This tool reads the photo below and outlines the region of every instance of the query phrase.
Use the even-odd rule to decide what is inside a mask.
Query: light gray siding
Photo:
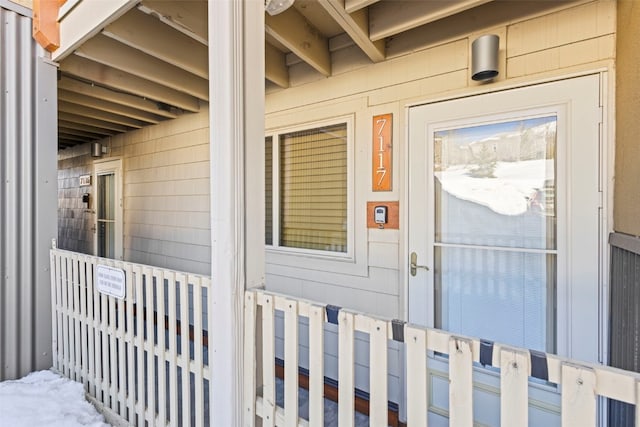
[[[94,173],[94,162],[122,158],[123,176],[123,260],[206,275],[210,274],[211,257],[208,111],[206,107],[199,113],[184,115],[176,119],[102,140],[107,153],[97,160],[90,156],[89,143],[60,151],[58,161],[60,248],[87,253],[93,253],[95,234],[91,229],[95,221],[95,211],[85,208],[81,200],[82,193],[91,193],[94,187],[78,187],[79,176]]]
[[[56,162],[57,131],[56,116],[56,67],[44,58],[47,54],[31,39],[32,23],[29,10],[8,2],[0,2],[0,93],[0,228],[0,380],[18,378],[34,370],[51,367],[51,310],[49,278],[49,248],[56,235]]]

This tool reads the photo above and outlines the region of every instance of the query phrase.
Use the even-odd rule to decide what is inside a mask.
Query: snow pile
[[[67,379],[51,371],[38,371],[30,374],[20,380],[0,382],[0,426],[22,427],[47,426],[65,427],[84,426],[98,427],[109,426],[104,421],[104,417],[86,400],[83,385]]]

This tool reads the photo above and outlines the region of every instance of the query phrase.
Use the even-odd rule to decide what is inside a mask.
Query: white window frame
[[[272,245],[266,245],[266,252],[296,255],[324,259],[355,262],[355,255],[354,192],[354,118],[352,114],[319,121],[308,122],[293,126],[266,130],[265,138],[272,137],[272,228]],[[280,166],[279,162],[280,148],[280,135],[330,126],[346,123],[347,148],[347,252],[338,252],[280,246]]]

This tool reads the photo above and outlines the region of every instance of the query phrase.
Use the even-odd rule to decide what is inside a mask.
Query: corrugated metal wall
[[[611,253],[611,291],[610,348],[610,365],[616,367],[631,371],[640,372],[640,239],[616,233],[610,235]],[[609,426],[634,426],[635,413],[635,406],[611,401],[609,408]]]
[[[51,367],[51,311],[50,304],[49,247],[57,232],[57,184],[56,175],[57,123],[56,66],[45,58],[45,53],[32,39],[31,11],[4,0],[0,0],[0,311],[0,380],[17,378],[33,370]]]

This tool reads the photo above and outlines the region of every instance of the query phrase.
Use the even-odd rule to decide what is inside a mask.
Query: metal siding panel
[[[18,378],[33,370],[51,367],[50,289],[48,249],[52,238],[56,235],[57,216],[56,159],[56,67],[44,59],[45,53],[31,38],[32,23],[30,18],[0,6],[0,19],[3,24],[0,28],[0,102],[0,254],[0,380]]]
[[[633,248],[640,248],[640,239],[615,233],[610,236],[611,250],[611,276],[610,323],[610,365],[615,367],[637,372],[640,372],[640,256]],[[634,406],[616,401],[609,401],[609,425],[622,426],[633,426],[635,421],[635,413]]]

